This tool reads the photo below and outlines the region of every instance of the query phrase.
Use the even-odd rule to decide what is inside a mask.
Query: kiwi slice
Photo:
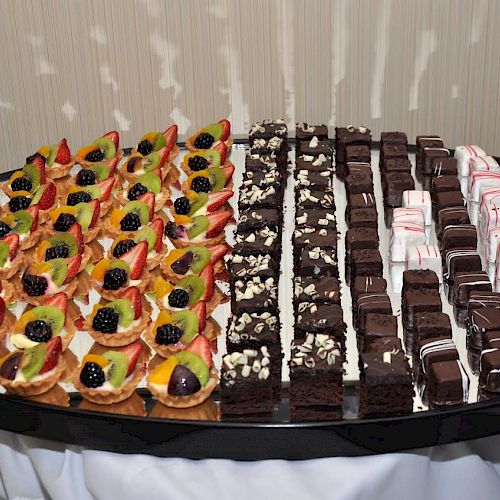
[[[207,217],[203,215],[193,217],[193,220],[188,230],[189,239],[193,239],[197,236],[201,234],[208,229],[209,225],[209,221]]]
[[[174,325],[179,327],[183,332],[180,340],[184,345],[188,345],[196,336],[198,334],[199,326],[198,319],[195,313],[191,311],[180,311],[173,314],[172,321]]]
[[[107,304],[107,308],[108,307],[112,309],[118,314],[119,318],[119,324],[124,327],[128,327],[134,320],[134,311],[131,305],[129,300],[125,299],[117,299]]]
[[[65,323],[65,317],[63,312],[59,309],[53,306],[39,306],[32,309],[32,313],[33,313],[37,320],[42,320],[49,324],[52,330],[52,334],[55,335],[60,332],[63,328]]]
[[[159,133],[158,133],[155,140],[153,145],[153,149],[154,151],[158,151],[164,147],[166,146],[166,139],[163,134]]]
[[[50,153],[47,160],[47,164],[50,168],[53,165],[57,156],[57,154],[59,147],[58,145],[53,145],[49,146],[50,150]]]
[[[109,160],[110,159],[114,158],[116,154],[116,148],[114,144],[110,139],[106,138],[102,138],[98,139],[93,143],[94,145],[100,147],[103,152],[105,159]]]
[[[181,364],[187,367],[191,371],[192,371],[199,381],[201,386],[205,386],[208,382],[209,378],[209,369],[201,357],[194,353],[190,351],[182,351],[175,354],[175,356],[179,362]]]
[[[203,155],[210,163],[212,167],[220,167],[221,161],[221,156],[218,150],[210,149],[204,151]]]
[[[211,257],[211,254],[209,248],[199,246],[195,246],[188,249],[193,253],[193,261],[191,265],[191,269],[194,274],[199,274],[209,262]]]
[[[208,194],[203,192],[199,192],[197,197],[191,204],[190,209],[188,213],[188,216],[192,216],[199,210],[208,203]]]
[[[196,276],[187,276],[180,281],[176,286],[187,291],[189,295],[188,305],[191,306],[200,300],[204,292],[205,288],[204,282],[200,277]]]
[[[52,246],[56,246],[63,245],[67,247],[69,251],[69,256],[71,257],[77,254],[78,250],[77,242],[70,234],[66,233],[58,233],[47,240]]]
[[[225,187],[226,183],[226,177],[222,169],[218,167],[210,167],[207,171],[211,186],[212,186],[212,191],[220,191]]]
[[[95,175],[97,181],[101,181],[106,179],[109,177],[110,169],[105,165],[101,163],[98,163],[88,168],[93,171]]]
[[[138,243],[142,241],[148,241],[148,252],[155,248],[156,242],[157,237],[155,231],[150,227],[145,227],[137,232],[134,238],[134,242]]]
[[[43,186],[39,186],[35,191],[31,202],[31,205],[36,205],[40,200],[42,196],[44,191],[44,187]]]
[[[7,261],[9,256],[10,250],[9,245],[4,241],[0,241],[0,267],[3,267]]]
[[[90,195],[92,199],[99,199],[101,196],[101,189],[96,185],[87,185],[89,186],[85,186],[82,190],[86,192]]]
[[[92,220],[94,212],[94,207],[90,204],[82,202],[74,206],[77,212],[77,219],[83,231],[87,231]]]
[[[33,192],[40,184],[41,178],[40,173],[37,167],[33,164],[27,164],[22,169],[26,176],[30,179],[32,183],[32,187],[31,192]]]
[[[161,155],[157,152],[153,152],[143,158],[143,167],[146,172],[150,172],[154,170],[160,166],[161,159]]]
[[[118,259],[111,261],[111,265],[110,268],[115,268],[124,269],[130,277],[130,267],[128,263],[123,260],[119,259]]]
[[[61,258],[57,258],[50,261],[51,269],[50,273],[53,281],[58,287],[62,286],[67,276],[68,272],[68,267],[66,259]]]
[[[160,193],[161,189],[161,179],[156,173],[152,172],[147,172],[137,178],[136,183],[139,183],[148,189],[148,191],[152,192],[156,194]]]
[[[44,343],[40,343],[25,350],[24,353],[22,363],[22,373],[26,380],[29,381],[37,375],[44,365],[46,352],[46,347]]]
[[[206,132],[213,136],[215,141],[219,140],[221,136],[223,131],[223,127],[220,123],[216,122],[205,127],[204,132]]]
[[[110,364],[108,371],[108,380],[113,387],[118,388],[122,386],[125,380],[128,369],[129,360],[127,356],[123,353],[118,351],[109,351],[103,354],[104,358],[108,360]]]
[[[144,225],[149,223],[149,208],[143,201],[135,200],[130,202],[125,205],[124,210],[127,213],[134,213],[138,215],[142,224]]]
[[[17,234],[21,234],[29,232],[33,223],[33,218],[30,213],[25,210],[19,210],[13,214],[14,218],[14,230]]]

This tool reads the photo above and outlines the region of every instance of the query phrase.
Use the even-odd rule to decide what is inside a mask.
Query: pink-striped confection
[[[419,208],[404,208],[401,207],[393,209],[393,217],[392,222],[395,223],[403,223],[403,222],[416,224],[424,226],[424,217],[423,210]]]
[[[425,227],[423,225],[404,222],[394,222],[391,226],[389,247],[390,249],[390,260],[394,262],[404,262],[406,255],[406,249],[411,246],[420,245],[424,245],[426,241]]]
[[[424,219],[424,224],[427,226],[432,224],[432,206],[430,192],[421,190],[409,190],[403,192],[402,199],[402,206],[405,208],[418,208],[423,211]]]
[[[476,172],[471,175],[470,184],[470,188],[469,193],[468,200],[479,204],[481,193],[487,190],[491,189],[500,188],[500,172]]]
[[[481,209],[478,228],[480,237],[484,240],[488,240],[491,230],[495,228],[500,227],[500,205],[490,204],[483,204]]]
[[[500,227],[496,227],[489,232],[489,236],[487,241],[484,246],[485,254],[485,258],[487,262],[494,263],[497,261],[497,257],[500,241]]]
[[[480,157],[470,158],[470,174],[468,186],[468,190],[470,191],[470,185],[473,174],[477,172],[500,172],[500,166],[494,158],[490,156],[484,156]]]
[[[440,283],[443,277],[441,255],[437,245],[419,245],[415,246],[407,247],[405,263],[406,270],[413,270],[428,269],[434,271],[438,277]]]
[[[485,151],[477,145],[462,145],[464,146],[459,146],[455,149],[454,156],[457,160],[457,166],[458,172],[460,176],[469,176],[470,171],[469,168],[469,163],[470,159],[475,157],[482,156],[486,155]]]

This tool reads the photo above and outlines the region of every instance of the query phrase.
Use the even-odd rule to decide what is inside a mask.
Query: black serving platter
[[[359,456],[393,452],[446,444],[489,436],[500,433],[500,399],[493,399],[442,410],[419,411],[407,416],[375,419],[360,419],[356,418],[359,401],[356,385],[345,386],[344,419],[340,421],[308,422],[290,422],[288,418],[288,386],[284,383],[281,400],[271,416],[252,420],[220,420],[218,409],[218,395],[216,391],[208,403],[211,411],[205,414],[195,411],[167,409],[153,399],[147,389],[140,389],[136,392],[144,400],[146,411],[156,416],[139,417],[78,409],[82,400],[78,393],[70,394],[70,408],[36,402],[11,395],[0,395],[0,428],[8,431],[97,450],[125,453],[137,453],[169,457],[180,457],[193,459],[218,458],[241,460],[287,459],[298,460],[339,456]],[[0,182],[8,179],[12,172],[0,173]],[[245,144],[245,139],[235,140],[235,144]],[[372,148],[377,149],[380,143],[372,142]],[[408,146],[412,153],[416,146]],[[125,154],[130,154],[130,150],[124,149]]]

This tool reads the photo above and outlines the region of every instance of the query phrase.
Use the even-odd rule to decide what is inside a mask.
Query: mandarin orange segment
[[[19,190],[21,191],[15,191],[14,195],[15,197],[20,196],[31,197],[31,193],[27,192],[29,191]]]
[[[195,191],[190,189],[186,192],[186,196],[190,202],[191,202],[197,199],[198,197],[198,193]]]
[[[31,268],[40,273],[45,273],[49,272],[52,268],[50,261],[48,262],[38,262],[31,264]]]
[[[84,159],[87,155],[89,153],[97,149],[98,149],[98,147],[94,145],[89,145],[83,147],[78,150],[76,156],[77,156]]]
[[[192,181],[195,177],[204,177],[209,178],[208,173],[205,171],[198,171],[200,172],[196,172],[190,175],[189,176],[187,180],[188,185],[191,185]]]
[[[92,322],[98,311],[98,310],[102,308],[103,306],[99,304],[95,304],[91,313],[89,317],[89,321]]]
[[[157,132],[149,132],[142,137],[142,140],[146,140],[153,144],[155,143],[157,135]]]
[[[87,363],[95,363],[104,368],[109,364],[108,360],[102,356],[93,354],[88,354],[83,357],[82,362],[82,367]]]
[[[110,268],[110,263],[109,259],[103,259],[97,263],[94,267],[91,273],[92,278],[96,279],[95,280],[100,282],[104,280],[104,276],[106,271]]]
[[[37,249],[37,256],[38,260],[43,261],[45,260],[45,256],[47,249],[51,247],[51,245],[47,240],[43,240],[40,244]]]
[[[111,214],[110,218],[110,222],[113,227],[120,227],[120,223],[123,218],[125,215],[125,211],[121,209],[114,209]]]
[[[17,321],[14,327],[14,332],[17,333],[24,333],[26,329],[26,325],[31,322],[36,320],[37,319],[32,311],[33,310],[31,310],[27,312],[21,315],[21,316]]]
[[[46,158],[48,158],[51,152],[51,150],[50,146],[43,146],[38,149],[38,153],[39,153]]]
[[[15,179],[20,178],[24,176],[24,172],[22,171],[15,171],[11,176],[9,180],[9,183],[13,183],[11,182],[15,180]]]
[[[174,286],[161,277],[157,277],[154,283],[154,290],[157,296],[161,298],[171,292],[174,288]]]
[[[182,249],[174,249],[168,254],[164,260],[166,265],[169,266],[179,259],[180,258],[186,253],[186,250]]]
[[[57,221],[58,217],[63,213],[68,213],[73,215],[76,216],[78,211],[76,207],[74,206],[61,206],[50,212],[50,216],[53,223]]]
[[[160,312],[156,320],[154,327],[155,331],[159,326],[172,322],[172,314],[166,311],[160,311]]]
[[[148,377],[148,382],[160,385],[168,384],[172,374],[174,370],[178,363],[177,359],[173,356],[162,363],[152,371]]]
[[[175,223],[178,225],[190,224],[192,222],[192,218],[185,215],[175,215],[174,218]]]

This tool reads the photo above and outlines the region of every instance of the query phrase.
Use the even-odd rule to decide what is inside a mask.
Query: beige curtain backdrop
[[[110,129],[119,129],[124,147],[132,145],[146,130],[167,128],[172,122],[178,123],[181,136],[222,117],[230,117],[235,136],[246,135],[250,122],[267,117],[283,117],[291,125],[297,120],[334,125],[363,124],[371,128],[376,140],[381,130],[406,130],[413,143],[416,133],[439,133],[450,147],[467,142],[478,143],[491,153],[500,153],[500,86],[500,0],[62,0],[0,0],[0,171],[19,167],[26,155],[42,144],[56,142],[65,135],[74,150]]]

